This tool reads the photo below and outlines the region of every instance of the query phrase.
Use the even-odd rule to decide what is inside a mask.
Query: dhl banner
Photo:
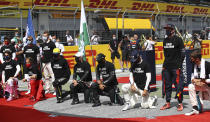
[[[140,11],[156,11],[159,9],[160,12],[165,12],[165,14],[180,13],[192,14],[197,15],[206,15],[210,14],[210,8],[208,7],[202,7],[185,5],[171,4],[165,3],[151,2],[147,2],[136,0],[84,0],[85,7],[92,8],[99,8],[112,9],[113,12],[115,8],[116,9],[121,9],[121,12],[124,12],[126,10],[135,10],[137,13],[138,9],[140,13]],[[25,9],[32,8],[32,1],[33,1],[33,6],[34,5],[42,6],[46,6],[44,7],[35,7],[35,9],[70,9],[68,10],[73,9],[69,7],[79,7],[80,9],[80,0],[33,0],[31,1],[27,0],[19,0],[21,1],[13,0],[1,0],[0,3],[0,7],[10,6],[14,6],[16,5],[20,8]],[[49,6],[49,7],[45,7],[47,6]],[[65,8],[68,7],[70,8]]]
[[[111,62],[111,53],[108,49],[108,44],[103,44],[105,45],[94,45],[92,46],[92,50],[91,52],[91,47],[89,45],[85,47],[86,53],[86,58],[89,63],[90,63],[91,67],[91,71],[95,71],[94,64],[96,67],[97,63],[95,65],[94,62],[96,58],[97,54],[102,53],[105,55],[106,55],[106,60]],[[65,46],[64,58],[66,58],[68,62],[71,69],[72,70],[75,63],[76,63],[73,56],[75,55],[78,50],[78,46]],[[155,60],[156,64],[162,64],[164,60],[163,47],[163,43],[161,42],[157,42],[157,44],[155,46]],[[206,41],[202,41],[202,57],[205,58],[210,58],[210,40],[204,40]],[[115,60],[115,67],[116,69],[120,69],[120,66],[118,60]]]

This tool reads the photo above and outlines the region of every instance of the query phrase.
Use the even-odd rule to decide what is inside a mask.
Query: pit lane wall
[[[95,71],[94,64],[95,59],[96,59],[97,54],[102,53],[105,55],[106,55],[106,60],[111,62],[111,53],[108,49],[108,44],[104,44],[102,45],[92,45],[92,52],[91,50],[91,46],[89,45],[85,47],[86,53],[86,58],[89,63],[90,63],[91,67],[91,71],[93,72]],[[64,58],[66,58],[72,71],[73,67],[76,62],[75,63],[74,57],[73,57],[78,50],[78,46],[65,46]],[[161,42],[157,42],[155,46],[155,63],[158,64],[162,64],[164,60],[163,47],[163,43]],[[210,40],[206,40],[202,41],[202,57],[205,58],[210,58]],[[116,58],[115,63],[115,67],[116,69],[120,69],[120,65],[118,60]],[[187,44],[188,48],[191,42],[188,42]],[[95,66],[97,65],[97,62],[95,62],[96,63]]]

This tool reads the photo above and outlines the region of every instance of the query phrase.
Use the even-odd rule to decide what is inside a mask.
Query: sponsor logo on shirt
[[[165,43],[167,44],[163,47],[166,48],[174,48],[174,47],[173,43]]]
[[[34,50],[30,49],[28,49],[27,48],[26,53],[34,53]]]
[[[85,71],[81,68],[77,68],[76,71],[78,73],[83,73]]]
[[[51,49],[47,46],[46,45],[43,49],[45,52],[45,50],[49,50]]]
[[[5,70],[8,70],[13,68],[12,65],[6,65]]]
[[[136,73],[145,73],[143,72],[145,71],[140,68],[135,68],[133,72]]]
[[[8,52],[13,52],[9,49],[5,49],[3,52],[10,51]]]
[[[56,69],[63,69],[61,68],[63,67],[58,64],[54,64],[53,68]]]

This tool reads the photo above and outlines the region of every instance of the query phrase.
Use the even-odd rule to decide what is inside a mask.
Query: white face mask
[[[117,37],[113,37],[114,41],[116,38]]]
[[[56,39],[52,39],[53,42],[56,42]]]
[[[43,41],[47,41],[48,38],[45,36],[42,37]]]

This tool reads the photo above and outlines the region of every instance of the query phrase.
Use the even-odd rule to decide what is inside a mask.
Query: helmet
[[[165,29],[175,29],[175,25],[171,24],[167,24],[164,28]]]
[[[58,48],[54,48],[53,50],[53,54],[59,54],[60,53],[60,49]]]
[[[137,60],[140,56],[141,55],[137,52],[133,52],[131,55],[130,60],[132,63],[136,62]]]
[[[97,55],[96,60],[96,61],[100,62],[101,60],[105,59],[106,56],[103,54],[101,53]]]

